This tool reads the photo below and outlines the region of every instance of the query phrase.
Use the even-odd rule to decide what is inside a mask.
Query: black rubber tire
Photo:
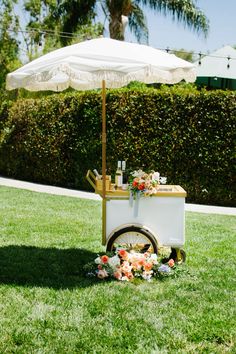
[[[114,251],[115,249],[114,244],[117,238],[123,234],[130,232],[136,232],[143,235],[149,240],[151,245],[153,249],[153,253],[156,253],[156,255],[158,251],[157,242],[153,235],[147,230],[141,227],[139,227],[135,225],[131,225],[131,226],[124,227],[124,228],[117,231],[116,231],[108,241],[107,246],[107,252]],[[143,253],[147,251],[148,250],[147,247],[150,248],[148,245],[150,244],[146,244],[143,248],[141,253]]]

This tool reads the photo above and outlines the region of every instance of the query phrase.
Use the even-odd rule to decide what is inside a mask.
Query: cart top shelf
[[[157,193],[152,196],[157,197],[181,197],[185,198],[187,195],[186,191],[180,186],[178,185],[160,185],[159,184]],[[115,184],[110,183],[110,179],[106,185],[106,198],[113,199],[124,199],[129,199],[130,194],[129,190],[117,189],[115,188]],[[98,184],[97,182],[95,175],[90,171],[92,170],[88,170],[86,178],[94,189],[96,193],[102,196],[102,184],[100,180]]]
[[[155,197],[186,197],[187,195],[186,191],[180,186],[178,185],[160,185],[156,194],[152,195]],[[130,193],[129,190],[115,189],[117,190],[113,189],[114,185],[111,185],[112,190],[106,190],[106,197],[111,198],[123,197],[124,198],[129,198]],[[102,195],[102,191],[98,189],[97,188],[96,193]]]

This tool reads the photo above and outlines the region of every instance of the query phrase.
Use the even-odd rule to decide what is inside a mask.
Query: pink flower
[[[132,268],[132,264],[131,266],[130,263],[128,261],[124,261],[122,265],[121,269],[123,273],[127,273],[131,272]]]
[[[103,279],[107,277],[108,277],[108,272],[107,274],[106,270],[102,269],[100,269],[97,274],[97,276],[99,279]]]
[[[171,268],[175,265],[175,261],[172,259],[171,258],[168,262],[169,267],[171,267]]]

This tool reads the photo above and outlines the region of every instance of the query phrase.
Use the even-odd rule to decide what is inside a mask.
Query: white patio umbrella
[[[175,56],[148,46],[138,44],[119,41],[106,38],[100,38],[83,42],[62,48],[51,52],[27,64],[15,71],[7,75],[6,88],[10,89],[24,88],[31,91],[49,90],[56,91],[62,91],[69,87],[80,90],[102,88],[102,151],[103,201],[105,197],[106,154],[106,114],[105,109],[106,87],[111,88],[116,88],[124,86],[133,81],[141,81],[145,83],[156,83],[173,84],[184,80],[188,82],[193,82],[196,78],[196,71],[194,65]]]

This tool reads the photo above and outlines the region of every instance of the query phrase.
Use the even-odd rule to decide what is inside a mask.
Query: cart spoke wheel
[[[107,251],[114,251],[119,248],[123,248],[130,252],[132,250],[139,253],[151,252],[149,253],[157,253],[157,244],[156,240],[152,234],[147,230],[143,228],[136,226],[127,226],[122,229],[115,232],[109,240],[107,246]]]

